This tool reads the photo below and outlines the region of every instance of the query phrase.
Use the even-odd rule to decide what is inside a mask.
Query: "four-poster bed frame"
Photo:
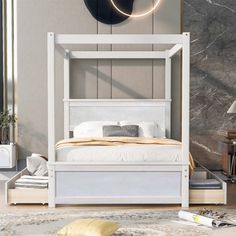
[[[190,33],[176,34],[146,35],[89,35],[55,34],[49,31],[48,36],[48,133],[49,191],[49,206],[53,208],[57,204],[156,204],[181,203],[183,208],[189,206],[189,111],[189,81],[190,59]],[[92,44],[96,45],[103,44],[174,44],[171,49],[163,51],[70,51],[61,47],[64,51],[64,138],[68,138],[75,125],[88,120],[138,120],[156,120],[161,132],[171,138],[171,58],[182,49],[182,161],[177,163],[148,163],[144,164],[136,163],[113,164],[109,163],[92,163],[60,162],[56,161],[55,138],[55,51],[58,46],[67,44],[72,45]],[[161,59],[165,61],[165,99],[70,99],[70,63],[71,59]]]

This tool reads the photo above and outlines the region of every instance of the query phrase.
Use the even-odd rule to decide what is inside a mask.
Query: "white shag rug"
[[[60,208],[62,209],[56,209],[37,212],[30,212],[18,211],[13,213],[7,212],[0,212],[0,236],[34,235],[55,235],[57,231],[67,224],[76,219],[89,218],[97,218],[110,220],[118,223],[120,227],[115,236],[175,236],[204,236],[212,233],[212,229],[192,223],[184,221],[178,218],[178,211],[175,210],[171,211],[161,210],[163,211],[153,210],[122,210],[100,211],[84,211],[75,209],[71,210]],[[236,211],[229,211],[231,215],[235,215]]]

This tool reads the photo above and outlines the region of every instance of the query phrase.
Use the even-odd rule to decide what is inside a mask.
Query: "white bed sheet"
[[[181,151],[181,146],[173,145],[132,145],[128,145],[108,146],[90,146],[68,147],[57,150],[57,161],[64,162],[96,163],[115,163],[138,162],[181,162],[182,158]]]

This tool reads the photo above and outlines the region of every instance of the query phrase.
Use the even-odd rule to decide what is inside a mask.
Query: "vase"
[[[10,130],[10,128],[8,127],[3,127],[5,128],[1,128],[1,144],[9,144]]]

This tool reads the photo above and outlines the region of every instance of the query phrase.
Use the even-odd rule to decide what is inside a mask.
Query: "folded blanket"
[[[31,176],[23,175],[22,177],[16,180],[15,184],[15,188],[38,188],[42,189],[43,188],[47,188],[48,186],[48,177],[40,176]]]
[[[36,176],[24,175],[20,177],[20,179],[35,180],[47,180],[47,182],[49,178],[47,177],[49,176]]]
[[[18,189],[30,189],[28,188],[37,189],[44,189],[48,188],[48,185],[41,185],[27,184],[15,184],[15,188]]]
[[[100,138],[77,138],[67,139],[59,141],[56,145],[56,149],[58,150],[64,148],[74,146],[106,146],[127,145],[132,144],[132,145],[136,144],[138,145],[143,144],[148,145],[152,144],[159,145],[181,145],[181,142],[172,139],[162,138],[164,139],[153,138],[133,137],[104,137]],[[191,154],[189,154],[190,175],[192,173],[195,167],[194,161]]]
[[[190,180],[190,187],[193,189],[214,189],[218,188],[219,189],[221,188],[221,184],[218,180],[214,179],[197,179],[195,180]]]
[[[43,184],[47,184],[48,182],[48,180],[37,180],[25,179],[21,179],[21,178],[17,180],[16,183],[28,183]]]
[[[65,148],[63,147],[72,146],[113,146],[125,144],[149,144],[168,145],[181,145],[181,142],[172,139],[168,139],[164,138],[164,139],[153,138],[149,138],[137,137],[139,138],[133,137],[104,137],[100,138],[77,138],[67,139],[59,141],[56,145],[56,149]]]

